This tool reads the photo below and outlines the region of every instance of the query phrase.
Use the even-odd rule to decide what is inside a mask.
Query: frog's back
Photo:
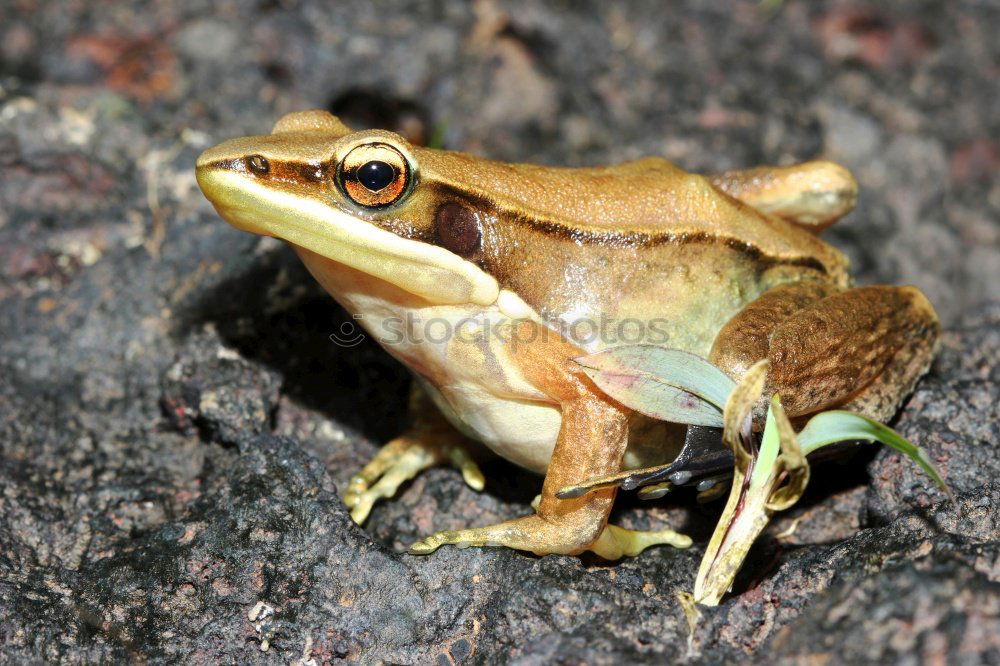
[[[648,341],[706,354],[717,330],[744,305],[775,284],[802,279],[818,279],[847,284],[847,263],[842,254],[804,229],[746,205],[717,189],[703,176],[688,173],[660,158],[649,158],[610,167],[558,168],[488,162],[459,153],[427,151],[418,158],[431,179],[460,191],[486,214],[482,266],[550,322],[557,322],[590,349],[631,341]],[[639,338],[618,336],[619,324],[629,319],[644,330]],[[450,184],[443,175],[459,174]],[[596,326],[602,333],[587,337]]]
[[[610,244],[666,243],[679,239],[700,239],[743,246],[760,255],[778,260],[803,260],[809,258],[822,264],[825,271],[832,274],[844,271],[844,257],[813,234],[786,221],[761,212],[725,194],[703,176],[684,171],[661,157],[649,157],[613,166],[574,168],[557,168],[534,165],[493,162],[459,153],[426,150],[419,156],[422,167],[444,182],[443,174],[462,174],[455,186],[486,199],[500,210],[507,210],[542,226],[550,236],[562,233],[578,241],[587,239]]]

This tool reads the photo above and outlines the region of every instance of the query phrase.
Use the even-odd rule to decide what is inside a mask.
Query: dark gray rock
[[[934,541],[928,553],[913,560],[897,560],[873,577],[836,584],[795,621],[778,632],[761,660],[773,663],[805,663],[809,662],[902,664],[917,663],[980,664],[1000,662],[1000,592],[996,566],[1000,552],[995,542],[984,545],[973,545],[943,539]]]
[[[622,663],[784,661],[997,661],[997,384],[1000,374],[1000,202],[995,81],[1000,13],[987,3],[927,3],[850,7],[837,3],[686,2],[576,3],[573,10],[528,2],[222,3],[188,0],[148,3],[0,2],[0,663],[289,663]],[[863,185],[858,211],[825,234],[852,257],[860,282],[912,282],[928,293],[947,326],[941,356],[894,424],[933,456],[958,494],[957,508],[893,452],[868,447],[849,460],[817,466],[805,499],[773,522],[720,607],[705,610],[692,636],[675,593],[689,588],[720,505],[697,506],[688,495],[650,504],[623,496],[613,520],[636,528],[672,524],[697,538],[691,551],[657,549],[621,563],[486,550],[444,550],[424,559],[401,554],[410,542],[435,530],[492,522],[526,513],[541,480],[499,461],[487,462],[487,491],[471,492],[452,469],[431,469],[376,508],[364,530],[351,523],[336,491],[404,422],[407,375],[371,341],[346,350],[328,338],[350,322],[280,244],[239,233],[220,221],[196,189],[191,166],[200,149],[227,136],[265,132],[283,112],[310,107],[332,108],[356,126],[380,126],[489,157],[557,164],[594,164],[659,153],[694,171],[809,159],[828,151],[847,161]]]
[[[929,376],[917,389],[899,417],[898,430],[906,437],[920,445],[955,492],[971,491],[1000,476],[1000,388],[995,379],[1000,353],[1000,309],[995,306],[971,313],[945,336],[943,350]],[[890,449],[882,449],[868,469],[874,482],[868,486],[866,506],[868,521],[876,523],[888,520],[904,512],[923,512],[943,497],[930,479],[905,456]]]

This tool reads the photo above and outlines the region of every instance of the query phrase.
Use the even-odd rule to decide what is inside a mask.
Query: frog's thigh
[[[889,420],[897,410],[903,398],[912,392],[917,382],[929,369],[939,344],[940,323],[934,310],[923,294],[913,287],[904,287],[908,310],[906,330],[896,330],[896,353],[883,370],[869,384],[852,396],[842,405],[843,409],[860,413],[883,422]],[[901,289],[890,287],[881,287],[885,289]]]
[[[836,286],[819,282],[803,282],[776,287],[766,292],[754,301],[748,304],[722,327],[717,335],[708,359],[735,380],[739,381],[750,367],[759,360],[767,357],[771,338],[778,326],[793,314],[840,290]]]
[[[770,363],[766,391],[780,393],[786,412],[791,416],[808,414],[828,407],[841,406],[880,420],[887,419],[929,366],[936,348],[940,325],[934,309],[920,291],[913,287],[872,286],[847,290],[826,297],[790,315],[774,329],[767,353]]]
[[[449,463],[460,470],[467,485],[481,491],[484,485],[484,476],[466,450],[470,442],[448,422],[419,385],[414,382],[411,392],[409,410],[412,424],[404,434],[388,442],[360,472],[352,477],[343,498],[355,522],[361,524],[368,516],[375,502],[381,499],[393,496],[401,485],[429,467]]]
[[[853,209],[857,198],[857,183],[848,170],[832,162],[820,160],[783,167],[761,167],[729,171],[710,175],[709,179],[714,185],[728,194],[759,210],[770,213],[817,232],[830,225]]]

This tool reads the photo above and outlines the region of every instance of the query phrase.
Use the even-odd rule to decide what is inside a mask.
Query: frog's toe
[[[463,446],[454,445],[449,448],[449,457],[451,465],[459,470],[462,475],[465,482],[468,486],[477,491],[482,491],[485,485],[485,477],[477,464],[471,457]]]
[[[388,442],[359,473],[352,477],[343,496],[344,503],[351,511],[352,518],[358,525],[365,521],[374,505],[380,499],[392,497],[403,484],[425,469],[447,461],[460,470],[466,483],[478,491],[484,487],[485,478],[478,466],[461,445],[454,443],[429,443],[406,435]]]
[[[429,554],[438,549],[441,545],[450,544],[460,544],[459,531],[442,531],[425,538],[412,543],[409,550],[410,554]]]
[[[403,483],[413,478],[420,472],[433,465],[435,461],[423,451],[418,449],[409,449],[370,487],[350,497],[351,517],[358,525],[365,521],[376,501],[380,499],[392,497]]]
[[[669,529],[645,531],[639,530],[632,530],[608,524],[599,537],[588,549],[605,559],[612,560],[619,559],[624,556],[636,556],[647,548],[654,545],[668,545],[678,548],[689,548],[692,544],[691,537]]]
[[[453,545],[459,548],[494,546],[506,546],[517,548],[513,541],[509,543],[504,532],[496,533],[495,527],[504,527],[502,525],[483,528],[474,528],[459,530],[445,530],[415,542],[410,546],[409,553],[414,554],[430,554],[443,545]]]

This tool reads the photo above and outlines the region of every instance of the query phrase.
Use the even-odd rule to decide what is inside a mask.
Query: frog
[[[442,546],[501,546],[542,555],[595,553],[608,561],[637,554],[650,545],[689,546],[690,538],[671,529],[633,530],[608,522],[617,488],[601,486],[574,498],[559,494],[559,489],[633,468],[668,463],[677,453],[687,426],[644,417],[603,393],[585,373],[577,359],[623,342],[624,321],[654,342],[706,358],[737,382],[761,359],[769,360],[765,394],[780,394],[787,415],[795,420],[836,406],[887,421],[929,368],[938,343],[940,321],[926,297],[913,286],[855,286],[845,254],[819,238],[819,233],[854,209],[859,185],[847,169],[825,159],[696,175],[656,155],[609,166],[564,167],[509,163],[412,144],[396,133],[380,129],[353,130],[325,110],[308,110],[283,115],[268,134],[230,139],[204,151],[196,160],[196,181],[219,215],[237,229],[286,241],[318,283],[414,376],[409,429],[384,445],[350,481],[342,496],[356,524],[364,523],[375,503],[394,496],[403,484],[434,465],[453,465],[470,487],[482,491],[485,481],[475,449],[482,447],[543,477],[531,514],[494,524],[441,531],[413,542],[410,553],[427,554]]]

